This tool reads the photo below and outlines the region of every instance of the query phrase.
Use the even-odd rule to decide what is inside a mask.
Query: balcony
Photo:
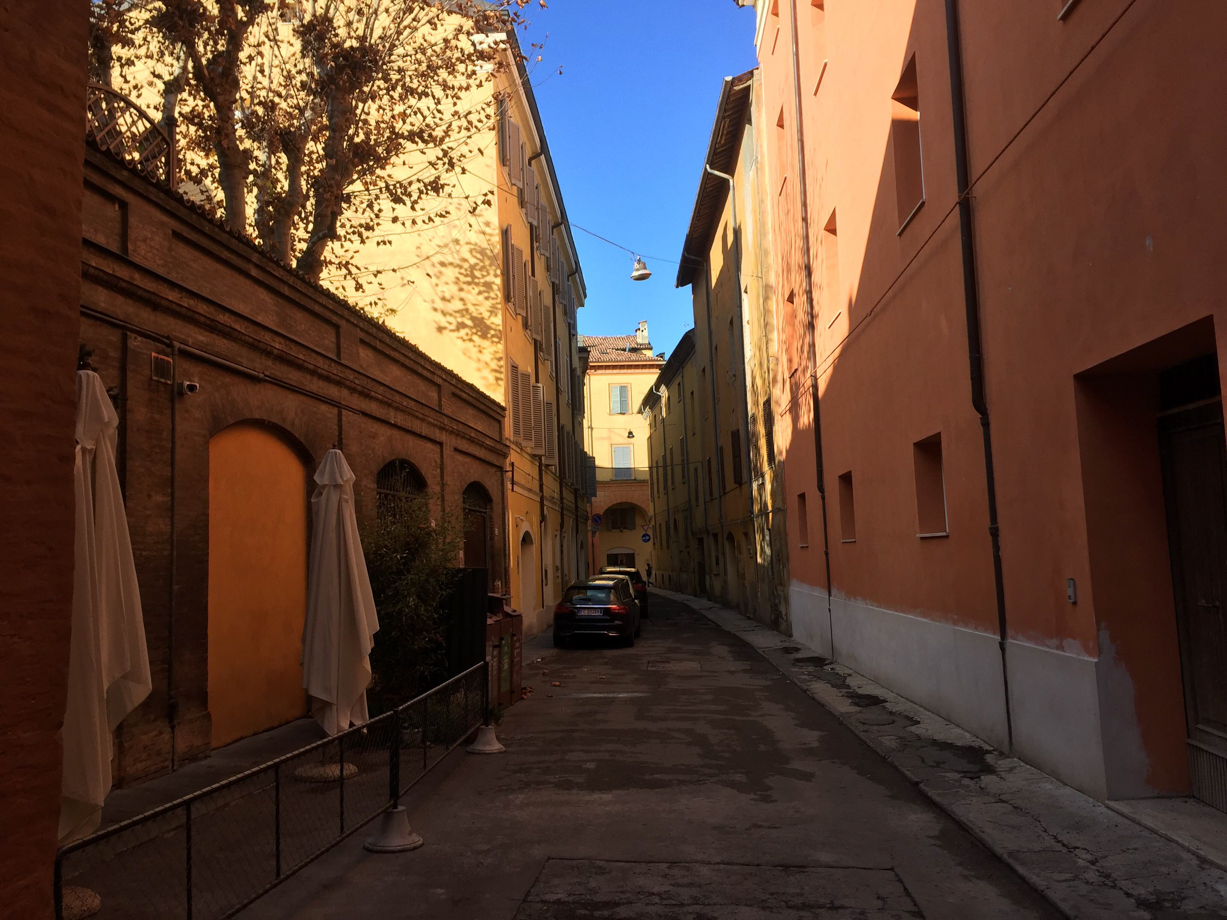
[[[598,484],[612,482],[647,482],[649,477],[649,467],[606,467],[596,466],[596,480]]]

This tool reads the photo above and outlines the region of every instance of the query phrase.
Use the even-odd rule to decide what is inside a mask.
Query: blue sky
[[[633,257],[576,229],[574,233],[588,289],[587,307],[579,312],[579,332],[592,335],[632,334],[639,319],[648,320],[654,350],[669,352],[692,322],[690,291],[674,289],[678,258],[693,205],[723,78],[755,67],[753,43],[754,15],[752,8],[738,8],[732,0],[547,0],[550,8],[525,7],[531,25],[520,43],[546,42],[531,77],[570,221],[645,254],[653,278],[640,284],[629,280]]]

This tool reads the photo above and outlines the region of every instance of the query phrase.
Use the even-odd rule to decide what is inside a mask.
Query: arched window
[[[492,500],[488,492],[480,483],[474,482],[465,489],[462,497],[464,525],[464,567],[469,568],[488,568],[489,544],[489,522]]]
[[[404,459],[396,459],[387,463],[378,471],[376,480],[377,512],[382,519],[399,514],[407,502],[423,496],[426,491],[426,481],[415,465]]]

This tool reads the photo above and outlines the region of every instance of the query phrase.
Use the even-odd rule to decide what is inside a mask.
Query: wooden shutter
[[[550,214],[546,203],[543,196],[539,194],[538,211],[538,219],[540,232],[538,252],[544,256],[548,254],[549,248],[549,242],[553,237]]]
[[[510,146],[509,135],[508,98],[504,95],[500,95],[497,100],[497,135],[499,162],[504,166],[509,165],[509,150]]]
[[[751,479],[756,478],[759,474],[758,435],[758,426],[756,413],[749,416],[748,433],[748,441],[747,445],[749,453]]]
[[[505,303],[514,304],[514,267],[513,248],[511,241],[511,228],[509,224],[502,229],[501,235],[502,245],[502,264],[503,294]]]
[[[542,292],[538,284],[534,280],[533,287],[533,298],[532,335],[535,340],[541,344],[544,340],[543,329],[543,315],[544,311],[543,306]]]
[[[512,185],[518,188],[523,189],[524,180],[521,133],[518,124],[513,120],[509,120],[508,126],[509,166],[509,175]]]
[[[733,429],[731,432],[731,442],[730,447],[732,463],[732,473],[734,484],[739,485],[744,482],[743,467],[743,461],[741,443],[741,434],[740,429]]]
[[[544,404],[544,413],[545,427],[544,431],[545,443],[545,463],[550,466],[556,467],[558,462],[557,455],[557,424],[554,402],[546,400]]]
[[[508,379],[510,398],[510,404],[512,440],[516,442],[522,442],[523,435],[520,372],[516,362],[511,361]]]
[[[526,221],[540,232],[537,202],[539,193],[535,170],[530,167],[527,171],[525,179],[526,191],[524,205]]]
[[[552,363],[557,353],[557,344],[555,336],[554,307],[551,296],[544,296],[543,301],[543,345]]]
[[[595,459],[593,456],[585,454],[584,457],[585,493],[589,499],[595,499],[597,496],[597,488]]]
[[[544,388],[541,384],[531,384],[532,438],[531,453],[542,456],[545,452]]]
[[[517,313],[522,316],[527,316],[529,308],[528,289],[528,275],[527,264],[523,259],[523,251],[517,247],[515,251],[517,274]]]
[[[762,419],[767,469],[773,468],[775,464],[775,454],[772,407],[770,397],[762,403]]]

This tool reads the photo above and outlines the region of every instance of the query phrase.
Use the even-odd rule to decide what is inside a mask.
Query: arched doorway
[[[728,601],[731,608],[735,609],[739,608],[741,587],[740,562],[738,554],[736,540],[733,534],[727,533],[725,539],[725,573]]]
[[[395,459],[382,466],[376,475],[376,490],[377,514],[382,518],[394,517],[407,503],[425,495],[427,488],[426,480],[417,467],[410,461],[403,459]]]
[[[308,538],[307,471],[298,454],[268,426],[247,421],[224,429],[209,440],[208,692],[214,748],[282,724],[307,713],[300,660],[306,598]]]
[[[492,499],[483,485],[474,481],[465,488],[462,498],[464,530],[463,560],[465,568],[488,568],[489,554],[489,521]]]
[[[537,609],[537,589],[538,575],[535,560],[535,550],[533,538],[530,532],[525,531],[521,538],[519,554],[520,580],[520,607],[522,613],[534,613]]]

